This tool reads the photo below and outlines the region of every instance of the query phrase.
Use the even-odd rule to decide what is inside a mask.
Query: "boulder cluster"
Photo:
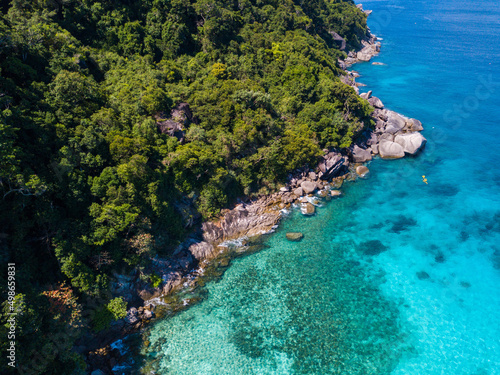
[[[375,123],[375,130],[365,134],[365,139],[361,141],[359,145],[355,145],[351,150],[354,162],[365,162],[371,159],[371,155],[379,155],[384,159],[396,159],[404,157],[406,155],[415,155],[425,146],[426,140],[420,133],[424,128],[419,120],[408,118],[393,111],[384,108],[382,101],[378,98],[373,96],[371,91],[359,95],[366,100],[375,108],[372,116]]]
[[[85,346],[79,346],[75,347],[75,351],[85,355],[87,364],[94,370],[89,373],[92,375],[114,374],[116,369],[126,360],[126,346],[123,345],[123,337],[140,329],[148,322],[156,316],[154,312],[155,306],[152,304],[145,305],[137,308],[133,307],[128,310],[125,318],[112,323],[110,328],[103,331],[103,335],[85,338],[84,340],[90,339],[92,342],[86,342],[87,346],[93,346],[99,348],[85,353]]]
[[[123,289],[135,290],[138,296],[148,304],[161,302],[159,297],[171,294],[191,281],[192,269],[198,269],[208,262],[226,251],[232,240],[255,239],[263,234],[271,232],[276,228],[284,213],[294,205],[299,206],[302,213],[306,216],[314,215],[321,199],[331,199],[341,196],[340,188],[345,178],[351,178],[350,164],[347,154],[338,152],[326,150],[316,170],[302,168],[293,175],[289,176],[288,183],[275,193],[240,203],[230,210],[224,210],[219,220],[204,223],[198,233],[194,233],[175,250],[173,256],[164,259],[160,258],[152,259],[153,271],[162,278],[162,285],[156,289],[136,278],[136,282],[132,281],[132,276],[125,279],[125,275],[116,275],[120,283],[113,284],[114,288],[123,295],[127,296]],[[148,313],[141,315],[138,309],[130,309],[126,319],[132,324],[142,321],[142,317],[149,317]]]
[[[342,67],[347,67],[359,62],[367,62],[371,60],[375,56],[379,54],[381,46],[381,43],[377,39],[375,35],[370,34],[370,36],[364,40],[361,41],[362,46],[363,46],[361,50],[357,51],[350,51],[346,59],[341,63],[345,66]]]
[[[316,193],[325,197],[329,195],[329,191],[334,187],[340,187],[343,179],[348,171],[349,162],[346,156],[338,152],[326,152],[322,158],[317,169],[313,170],[306,168],[297,171],[295,175],[289,177],[288,183],[278,191],[273,194],[238,204],[234,209],[225,211],[221,219],[217,221],[205,222],[202,226],[202,239],[184,247],[179,253],[186,252],[198,261],[212,258],[218,255],[225,244],[229,240],[245,237],[249,238],[273,231],[281,219],[284,209],[289,209],[292,204],[300,205],[304,215],[313,215],[315,211],[314,197]]]
[[[180,103],[171,110],[170,114],[162,113],[156,116],[156,121],[158,129],[162,133],[178,139],[180,143],[184,143],[185,139],[185,134],[187,129],[191,123],[197,123],[197,119],[193,115],[188,103]]]
[[[133,307],[128,310],[125,318],[125,322],[130,325],[134,326],[135,328],[139,328],[146,322],[150,320],[155,317],[154,308],[154,304],[149,304],[145,306],[141,306],[137,308]]]

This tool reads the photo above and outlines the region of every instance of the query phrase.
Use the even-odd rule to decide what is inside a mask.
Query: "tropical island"
[[[70,0],[32,1],[15,0],[2,3],[0,26],[0,180],[1,193],[0,248],[4,266],[15,264],[15,293],[9,301],[7,272],[2,272],[2,337],[8,337],[10,312],[15,310],[15,363],[21,374],[84,374],[97,369],[89,365],[89,350],[99,349],[102,337],[121,320],[131,330],[154,317],[153,308],[142,307],[144,301],[169,293],[184,282],[183,277],[204,260],[216,256],[223,241],[272,229],[277,222],[280,211],[299,201],[308,215],[315,212],[306,196],[319,189],[334,197],[345,176],[367,173],[357,167],[377,154],[390,159],[418,152],[425,143],[420,122],[385,109],[381,101],[370,93],[358,95],[353,74],[345,68],[356,61],[368,61],[379,49],[366,24],[367,13],[350,1],[313,0],[306,3],[292,0],[230,1],[74,1]],[[14,370],[2,355],[2,371]],[[1,351],[7,353],[10,343],[2,339]]]

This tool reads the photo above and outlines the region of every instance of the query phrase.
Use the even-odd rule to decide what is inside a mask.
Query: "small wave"
[[[312,196],[314,197],[306,197],[307,201],[317,207],[322,207],[322,205],[321,201],[318,197]]]
[[[286,217],[287,216],[293,211],[290,209],[284,208],[280,210],[281,214]],[[292,206],[293,208],[293,205]]]
[[[133,361],[132,362],[131,360],[132,364],[127,364],[127,363],[116,365],[112,368],[112,372],[116,374],[122,374],[129,373],[132,367]]]
[[[239,238],[231,240],[227,240],[218,245],[220,247],[228,248],[235,247],[243,247],[248,239],[247,235]]]
[[[145,304],[151,304],[156,307],[157,306],[167,306],[168,304],[163,301],[162,298],[163,297],[156,297],[146,301]]]

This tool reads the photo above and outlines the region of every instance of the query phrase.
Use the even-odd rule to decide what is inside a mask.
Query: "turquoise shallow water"
[[[480,375],[500,374],[500,174],[497,144],[500,140],[500,49],[497,39],[500,32],[500,3],[486,0],[470,2],[401,0],[397,1],[363,1],[365,9],[374,9],[369,22],[373,32],[383,38],[382,54],[374,60],[388,65],[359,64],[353,67],[363,75],[358,81],[365,83],[389,108],[423,121],[429,146],[420,157],[394,161],[373,160],[370,164],[371,178],[343,185],[344,197],[322,206],[315,217],[305,218],[294,211],[276,233],[268,238],[265,250],[235,260],[220,280],[208,284],[206,299],[176,316],[157,322],[148,338],[151,344],[144,354],[159,374],[446,374]],[[299,244],[286,241],[283,235],[291,230],[304,232],[306,237]],[[429,185],[422,183],[422,174],[427,177]]]

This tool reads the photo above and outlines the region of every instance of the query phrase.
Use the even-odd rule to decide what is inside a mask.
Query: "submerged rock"
[[[299,232],[290,232],[286,233],[286,238],[290,241],[297,242],[304,238],[304,234]]]
[[[342,195],[342,192],[339,190],[331,190],[330,192],[330,196],[333,197],[338,197]]]
[[[421,272],[417,272],[416,274],[419,280],[423,280],[430,279],[430,277],[428,273],[424,271],[419,271]]]
[[[442,253],[438,253],[435,257],[435,261],[438,263],[444,263],[446,259],[445,258],[443,254]]]
[[[414,218],[405,216],[403,215],[399,215],[395,221],[394,220],[393,225],[391,228],[391,232],[399,234],[403,231],[407,230],[412,227],[417,225],[417,221]]]
[[[471,284],[470,283],[465,281],[461,281],[460,284],[462,287],[466,288],[470,288],[471,286]]]
[[[361,177],[365,177],[369,172],[369,169],[365,166],[358,166],[356,169],[356,173]]]
[[[332,189],[338,189],[342,187],[343,183],[343,179],[341,178],[337,178],[332,181],[330,185]]]
[[[326,190],[322,190],[318,192],[318,194],[321,198],[325,198],[328,194],[328,191]]]
[[[307,203],[303,203],[301,206],[301,211],[303,215],[310,216],[315,214],[315,206],[312,204],[308,202]]]
[[[358,246],[358,250],[362,252],[363,254],[368,255],[374,256],[386,251],[388,247],[384,245],[381,241],[377,240],[371,240],[362,243]]]

